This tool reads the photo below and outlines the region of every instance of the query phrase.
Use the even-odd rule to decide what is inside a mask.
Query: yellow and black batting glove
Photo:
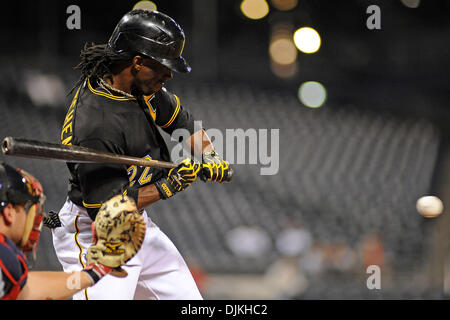
[[[201,168],[200,163],[194,160],[189,158],[185,158],[177,167],[170,170],[167,177],[159,180],[154,183],[159,192],[162,199],[167,199],[171,197],[176,193],[182,191],[193,183],[198,177]]]
[[[202,155],[202,168],[200,176],[201,180],[206,181],[213,181],[221,183],[227,180],[229,171],[231,170],[229,163],[218,156],[218,154],[213,151],[211,152],[207,152]]]

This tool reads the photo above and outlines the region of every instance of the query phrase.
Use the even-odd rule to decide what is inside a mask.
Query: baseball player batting
[[[173,72],[188,73],[192,69],[181,55],[185,44],[185,36],[181,27],[171,17],[156,11],[134,10],[124,15],[117,25],[106,45],[86,45],[81,52],[81,61],[76,68],[81,71],[81,77],[73,89],[74,96],[65,118],[61,134],[61,142],[65,145],[76,145],[106,152],[143,158],[170,161],[169,151],[157,126],[170,135],[174,130],[182,128],[190,131],[191,137],[183,142],[191,153],[201,155],[201,163],[193,158],[185,158],[175,169],[168,169],[110,164],[66,163],[71,174],[67,199],[59,213],[61,227],[53,228],[53,242],[57,256],[66,272],[81,270],[86,266],[86,251],[92,241],[90,226],[103,202],[115,195],[122,194],[134,199],[146,222],[146,234],[141,250],[123,268],[129,275],[123,279],[107,275],[96,286],[74,295],[74,299],[203,299],[184,260],[172,242],[147,215],[144,208],[159,200],[166,200],[181,192],[197,180],[223,182],[231,170],[228,163],[218,156],[204,130],[194,131],[194,117],[181,105],[179,97],[164,88],[164,83],[172,78]]]

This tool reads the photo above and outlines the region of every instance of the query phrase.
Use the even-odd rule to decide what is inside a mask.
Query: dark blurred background
[[[170,201],[158,203],[148,208],[149,215],[173,241],[188,262],[206,298],[337,299],[442,299],[450,294],[449,238],[450,165],[449,142],[450,1],[440,0],[344,1],[304,0],[253,0],[254,5],[267,3],[268,13],[260,19],[250,19],[241,11],[243,0],[203,0],[181,1],[153,1],[158,10],[172,16],[183,28],[187,37],[184,55],[192,67],[190,75],[176,75],[167,87],[179,96],[184,107],[190,110],[207,128],[230,129],[279,129],[279,171],[274,175],[260,175],[261,164],[237,164],[234,182],[228,185],[196,184]],[[137,1],[41,1],[2,2],[0,25],[0,104],[1,116],[0,137],[11,136],[58,142],[62,123],[71,98],[67,95],[79,76],[72,68],[78,63],[80,50],[86,42],[105,43],[123,14],[132,9]],[[58,210],[65,201],[68,175],[65,163],[4,157],[0,158],[29,171],[42,180],[47,196],[47,210]],[[320,34],[321,44],[317,52],[306,54],[293,46],[293,33],[300,27],[312,27]],[[53,250],[50,231],[44,230],[38,252],[37,270],[62,270]],[[424,218],[416,210],[416,200],[425,195],[439,196],[444,203],[444,213],[435,219]],[[309,105],[298,88],[307,81],[319,83],[325,99],[320,105]],[[366,285],[368,265],[378,265],[381,269],[381,289],[369,290]],[[81,10],[81,29],[68,30],[66,23],[71,13],[65,12],[70,5],[78,5]],[[381,15],[381,29],[368,29],[366,22],[371,14],[366,12],[369,5],[378,5]],[[272,45],[276,39],[289,40],[277,52],[286,60],[294,47],[295,54],[289,62],[278,63]]]

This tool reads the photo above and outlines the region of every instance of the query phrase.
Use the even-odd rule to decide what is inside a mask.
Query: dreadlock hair
[[[94,43],[86,43],[83,50],[81,50],[80,57],[80,63],[74,67],[74,70],[81,70],[81,76],[69,93],[70,94],[78,87],[84,83],[87,78],[92,77],[100,78],[107,73],[111,73],[110,67],[115,64],[131,61],[135,54],[128,52],[117,52],[112,49],[106,44],[95,45]]]

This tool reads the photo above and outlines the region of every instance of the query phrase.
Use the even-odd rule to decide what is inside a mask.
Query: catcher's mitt
[[[134,200],[124,195],[117,195],[101,205],[93,226],[94,244],[88,248],[87,257],[87,264],[98,263],[114,269],[110,273],[116,276],[122,277],[127,275],[126,271],[119,267],[124,264],[134,256],[140,248],[144,240],[146,229],[145,220],[138,211]]]

